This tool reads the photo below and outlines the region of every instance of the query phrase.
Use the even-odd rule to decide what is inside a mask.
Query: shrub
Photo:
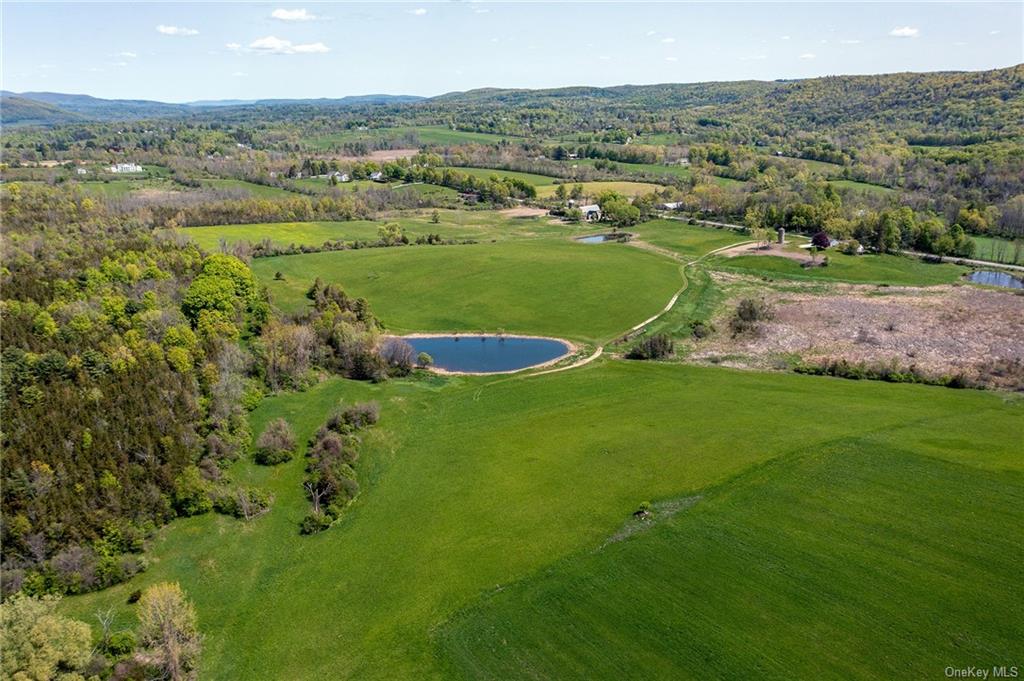
[[[734,337],[751,333],[757,330],[760,322],[774,318],[774,312],[769,304],[764,299],[746,298],[740,301],[730,323],[730,327]]]
[[[847,255],[856,255],[859,253],[861,245],[857,240],[851,238],[851,240],[844,242],[840,248],[841,252]]]
[[[136,645],[136,638],[132,632],[126,630],[112,634],[106,644],[105,649],[105,653],[114,658],[126,656],[132,652]],[[139,595],[141,598],[141,591]]]
[[[300,525],[300,532],[305,535],[312,534],[328,529],[331,525],[332,519],[322,512],[317,513],[315,512],[306,516],[302,521]]]
[[[430,367],[433,363],[433,358],[428,353],[424,352],[420,352],[417,357],[417,365],[421,367]]]
[[[128,604],[133,604],[139,601],[142,595],[142,591],[140,589],[136,589],[129,594],[127,601]]]
[[[811,241],[812,245],[820,249],[826,249],[830,247],[831,243],[830,237],[823,231],[819,231],[813,235]]]
[[[643,339],[633,346],[625,356],[630,359],[640,359],[644,360],[657,359],[661,359],[672,354],[674,347],[673,340],[666,334],[656,334],[647,338]]]
[[[255,459],[257,463],[265,465],[274,465],[288,461],[292,458],[295,445],[295,437],[289,424],[282,417],[271,421],[260,435],[256,444]]]
[[[694,339],[700,340],[709,336],[714,332],[714,326],[700,321],[696,321],[691,324],[691,333]]]

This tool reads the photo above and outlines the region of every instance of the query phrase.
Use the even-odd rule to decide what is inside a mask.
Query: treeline
[[[9,192],[4,197],[5,244],[0,307],[2,446],[2,565],[4,593],[79,593],[123,581],[146,566],[140,551],[152,530],[173,518],[215,511],[248,520],[261,514],[272,502],[262,491],[233,484],[226,470],[231,462],[252,453],[247,411],[257,405],[265,391],[310,385],[320,370],[366,380],[384,380],[396,370],[378,351],[380,325],[364,301],[317,282],[310,288],[311,310],[293,318],[273,318],[265,293],[244,261],[227,254],[203,255],[194,245],[151,230],[131,217],[104,215],[90,199],[57,190]]]

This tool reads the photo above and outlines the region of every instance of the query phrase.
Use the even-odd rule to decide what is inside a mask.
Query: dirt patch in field
[[[749,256],[775,256],[782,257],[800,262],[809,262],[810,258],[809,254],[805,252],[790,250],[788,245],[783,246],[773,243],[768,249],[757,245],[748,243],[736,246],[719,252],[718,254],[726,257]]]
[[[774,312],[773,320],[760,322],[754,334],[733,338],[729,332],[729,320],[744,294],[738,294],[724,304],[714,323],[717,330],[710,338],[698,343],[690,359],[747,367],[772,368],[798,357],[808,363],[821,364],[836,360],[869,366],[894,365],[905,371],[911,367],[928,376],[963,374],[990,386],[1024,390],[1024,296],[963,286],[913,288],[836,285],[827,292],[796,289],[769,290],[764,296]]]
[[[534,207],[521,206],[500,210],[499,214],[505,217],[511,218],[528,217],[536,217],[546,215],[548,214],[548,210]]]

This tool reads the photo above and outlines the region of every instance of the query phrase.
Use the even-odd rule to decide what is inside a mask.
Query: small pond
[[[404,337],[417,353],[425,352],[433,358],[433,367],[454,372],[491,373],[513,371],[545,363],[559,358],[569,353],[571,348],[567,343],[555,339],[528,337],[473,335],[451,336]]]
[[[576,238],[576,242],[590,244],[597,243],[601,243],[609,241],[614,241],[618,239],[618,235],[606,234],[598,234],[600,235],[595,235],[579,237]]]
[[[975,271],[967,275],[967,279],[973,283],[1017,289],[1024,289],[1024,279],[1004,272],[990,271]]]

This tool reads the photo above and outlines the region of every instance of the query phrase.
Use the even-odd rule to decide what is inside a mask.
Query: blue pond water
[[[581,243],[601,243],[612,240],[615,238],[609,235],[602,234],[600,235],[595,235],[582,237],[578,237],[576,240]]]
[[[1024,279],[1019,278],[1004,272],[990,271],[976,271],[969,274],[967,278],[970,282],[993,286],[999,286],[1014,289],[1024,289]]]
[[[544,363],[569,353],[569,347],[563,342],[551,339],[537,338],[482,336],[431,336],[404,339],[418,352],[426,352],[432,357],[434,366],[447,371],[484,373],[512,371]]]

